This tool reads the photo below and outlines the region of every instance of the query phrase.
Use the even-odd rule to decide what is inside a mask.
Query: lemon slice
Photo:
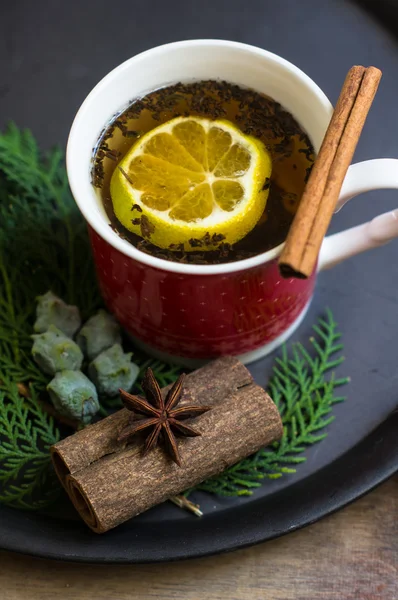
[[[232,244],[244,237],[255,225],[263,213],[268,195],[268,190],[262,190],[265,180],[271,175],[271,158],[263,143],[243,133],[229,121],[190,117],[178,117],[157,127],[146,134],[135,143],[116,168],[111,181],[111,194],[115,215],[126,228],[140,236],[149,238],[152,243],[162,248],[183,243],[186,250],[192,250],[189,240],[193,238],[200,239],[206,234],[224,236],[225,242]]]

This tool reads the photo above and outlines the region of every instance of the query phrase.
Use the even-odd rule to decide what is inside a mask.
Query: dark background
[[[19,126],[31,128],[44,149],[55,144],[65,145],[72,120],[82,101],[95,84],[115,66],[139,52],[162,43],[191,38],[223,38],[253,44],[277,53],[294,63],[316,81],[332,101],[336,100],[347,70],[354,64],[375,65],[383,70],[383,79],[356,153],[355,161],[378,157],[398,157],[398,45],[394,32],[398,25],[394,0],[357,3],[340,0],[210,0],[191,4],[185,0],[115,1],[41,1],[18,0],[0,5],[0,128],[12,118]],[[398,404],[397,301],[398,279],[397,242],[350,260],[319,277],[316,293],[309,314],[294,339],[306,342],[311,333],[311,326],[327,305],[331,308],[344,334],[346,360],[338,374],[351,376],[353,382],[345,389],[349,400],[335,409],[336,421],[330,428],[327,440],[311,449],[306,462],[294,477],[266,484],[255,495],[259,498],[307,477],[350,449],[387,417]],[[334,218],[331,230],[336,231],[368,220],[380,212],[398,208],[397,191],[384,191],[367,194],[354,200]],[[191,518],[170,505],[165,504],[133,522],[156,523],[163,520],[185,520]],[[253,365],[251,369],[259,383],[265,385],[273,361],[271,357]],[[231,502],[207,497],[200,500],[206,511],[231,509]],[[120,528],[106,538],[110,543],[126,530]],[[41,521],[41,535],[51,527],[48,521]],[[70,542],[72,546],[78,535],[72,528]]]
[[[396,42],[354,3],[341,0],[251,0],[245,2],[234,0],[206,0],[196,3],[179,0],[115,0],[68,0],[15,0],[0,3],[0,120],[2,125],[12,118],[21,126],[29,126],[44,145],[65,144],[72,120],[83,99],[96,83],[113,68],[133,55],[156,45],[183,39],[206,38],[222,38],[258,45],[281,55],[301,68],[316,81],[331,99],[335,100],[346,71],[355,62],[369,64],[373,62],[384,69],[385,78],[377,100],[380,107],[384,99],[392,100],[396,73]],[[383,9],[380,14],[391,25],[388,9],[396,0],[372,2],[367,0],[363,4]],[[375,156],[385,148],[386,139],[379,135],[370,155]],[[386,110],[383,128],[389,126],[388,121],[396,118],[392,107]],[[372,132],[370,124],[365,130],[363,148]]]

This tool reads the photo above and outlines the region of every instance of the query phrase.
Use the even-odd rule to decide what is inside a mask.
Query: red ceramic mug
[[[76,201],[88,224],[100,287],[108,308],[137,343],[149,353],[164,359],[192,365],[197,361],[226,354],[239,356],[246,363],[264,356],[288,338],[302,321],[312,297],[316,272],[308,280],[284,279],[278,274],[277,259],[283,245],[248,259],[221,265],[191,265],[175,263],[147,255],[122,239],[111,229],[100,199],[90,182],[92,150],[104,126],[133,99],[172,82],[209,79],[220,79],[255,89],[272,97],[292,113],[310,137],[317,152],[332,114],[332,106],[318,86],[294,65],[267,51],[246,45],[227,41],[199,40],[174,43],[149,50],[123,63],[104,78],[89,95],[79,110],[71,129],[67,151],[67,168],[70,185]],[[320,254],[319,269],[327,268],[354,254],[385,243],[398,235],[398,210],[378,217],[371,222],[326,238]],[[398,161],[393,159],[378,159],[350,166],[338,205],[360,192],[378,188],[398,188]]]

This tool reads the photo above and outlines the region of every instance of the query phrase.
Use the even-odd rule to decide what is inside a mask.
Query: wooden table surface
[[[398,600],[398,475],[368,495],[340,512],[303,530],[265,544],[230,554],[192,561],[152,566],[101,566],[60,563],[0,552],[0,600],[123,600],[127,599],[230,600]]]

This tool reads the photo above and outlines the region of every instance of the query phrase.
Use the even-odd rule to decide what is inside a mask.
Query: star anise
[[[190,426],[180,422],[186,419],[198,416],[210,410],[210,406],[198,406],[188,405],[176,408],[181,398],[184,378],[184,374],[181,374],[168,393],[165,400],[163,400],[162,393],[151,369],[147,368],[142,384],[146,398],[130,394],[123,390],[120,390],[122,401],[127,409],[146,418],[133,421],[120,432],[118,441],[126,441],[132,436],[147,429],[152,429],[145,442],[143,453],[145,454],[155,446],[162,435],[166,448],[174,461],[181,467],[181,460],[175,434],[190,437],[198,436],[202,434]]]

